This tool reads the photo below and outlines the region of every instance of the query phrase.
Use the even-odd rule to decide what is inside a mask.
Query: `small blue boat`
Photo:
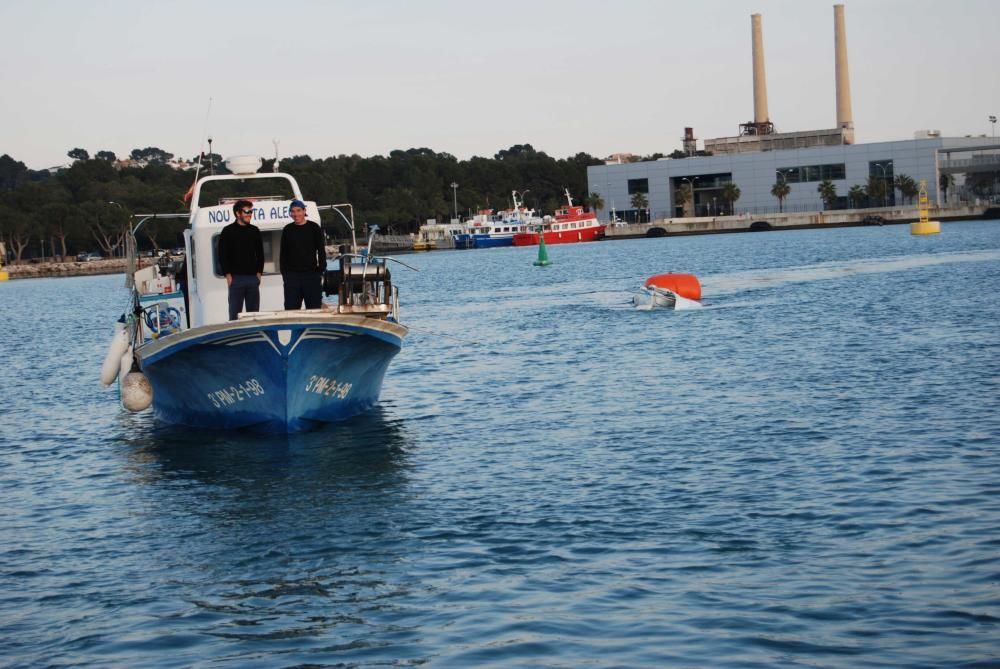
[[[324,277],[325,301],[320,309],[284,310],[280,257],[281,231],[291,220],[288,209],[292,199],[303,199],[294,177],[279,173],[256,174],[260,161],[229,161],[233,175],[207,176],[195,182],[189,226],[184,232],[187,263],[182,270],[168,261],[130,273],[134,290],[131,312],[124,315],[101,375],[106,384],[117,364],[124,406],[139,411],[151,405],[157,417],[166,422],[204,428],[241,429],[270,433],[299,432],[362,413],[376,405],[388,366],[409,330],[398,322],[398,294],[385,259],[371,256],[371,237],[366,248],[344,249]],[[222,228],[233,220],[233,203],[241,198],[253,202],[253,223],[262,233],[265,261],[260,284],[261,310],[228,322],[227,281],[220,273],[216,249]],[[290,192],[292,197],[259,196],[223,197],[216,205],[199,201],[205,186],[218,193],[233,185],[241,192]],[[319,222],[319,209],[336,210],[354,231],[349,205],[318,206],[306,200],[307,219]],[[142,218],[132,231],[136,230],[153,215]],[[177,289],[179,284],[188,285],[187,295]],[[254,189],[246,184],[261,179]]]
[[[542,223],[542,219],[535,216],[534,210],[525,208],[519,196],[525,192],[512,191],[513,207],[496,215],[492,209],[484,209],[465,222],[466,231],[453,235],[455,248],[459,249],[513,246],[514,235],[525,232]]]

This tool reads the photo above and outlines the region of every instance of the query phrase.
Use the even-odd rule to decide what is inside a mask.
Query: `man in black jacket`
[[[218,254],[222,271],[226,278],[228,287],[229,320],[236,320],[244,305],[247,312],[255,312],[259,310],[260,302],[260,293],[259,289],[264,263],[264,256],[262,239],[259,229],[250,223],[253,217],[253,203],[246,200],[239,200],[234,204],[235,222],[224,227],[219,239]]]
[[[306,309],[314,309],[322,307],[322,277],[326,267],[326,252],[324,235],[319,225],[315,222],[307,220],[305,205],[301,200],[296,199],[291,202],[290,212],[293,222],[285,226],[282,232],[280,252],[280,267],[284,284],[284,309],[289,310],[301,309],[304,300]]]

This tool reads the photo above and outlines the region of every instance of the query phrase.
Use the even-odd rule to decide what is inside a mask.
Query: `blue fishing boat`
[[[284,310],[280,260],[281,230],[292,221],[288,210],[293,199],[304,200],[295,178],[285,173],[258,173],[260,160],[230,160],[231,175],[205,176],[194,183],[189,225],[184,232],[186,261],[181,269],[169,261],[131,272],[132,304],[121,320],[101,374],[107,384],[119,375],[123,404],[130,410],[142,410],[151,405],[157,417],[166,422],[207,428],[242,429],[272,433],[303,431],[364,412],[377,404],[385,373],[408,331],[399,321],[398,291],[392,284],[387,259],[371,255],[371,236],[366,247],[343,248],[324,276],[325,301],[320,309]],[[261,230],[265,259],[260,285],[261,311],[240,314],[238,320],[228,321],[227,281],[221,273],[217,251],[220,231],[234,219],[232,205],[241,198],[253,202],[253,224]],[[350,205],[325,205],[305,201],[308,219],[318,221],[320,209],[334,210],[355,230]],[[277,196],[243,195],[248,191],[285,193]],[[132,238],[141,225],[156,215],[141,218],[132,231]],[[208,200],[209,190],[221,198]]]
[[[497,214],[491,209],[480,210],[477,214],[465,222],[465,231],[453,235],[455,248],[461,249],[512,246],[514,235],[528,231],[532,225],[536,227],[542,223],[542,219],[536,216],[533,209],[525,208],[517,191],[513,191],[513,207]]]
[[[470,249],[475,248],[475,236],[485,234],[491,229],[494,222],[501,218],[495,214],[493,209],[481,209],[473,216],[463,222],[461,230],[453,233],[452,237],[455,249]]]

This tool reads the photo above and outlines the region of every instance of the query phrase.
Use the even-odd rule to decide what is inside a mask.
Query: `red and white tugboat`
[[[545,244],[577,243],[593,241],[603,238],[606,226],[599,221],[594,212],[585,212],[583,206],[574,205],[568,189],[565,190],[568,203],[566,207],[556,211],[554,217],[547,217],[542,225]],[[538,245],[539,241],[539,231],[517,232],[513,237],[513,245],[518,246]]]

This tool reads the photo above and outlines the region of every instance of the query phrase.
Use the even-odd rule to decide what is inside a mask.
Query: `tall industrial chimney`
[[[754,124],[765,124],[769,122],[765,73],[761,19],[761,14],[751,14],[752,34],[753,89],[754,95]]]
[[[851,100],[849,78],[844,11],[844,5],[837,3],[834,7],[835,31],[835,62],[837,125],[843,132],[844,143],[849,144],[854,144],[854,131]]]

